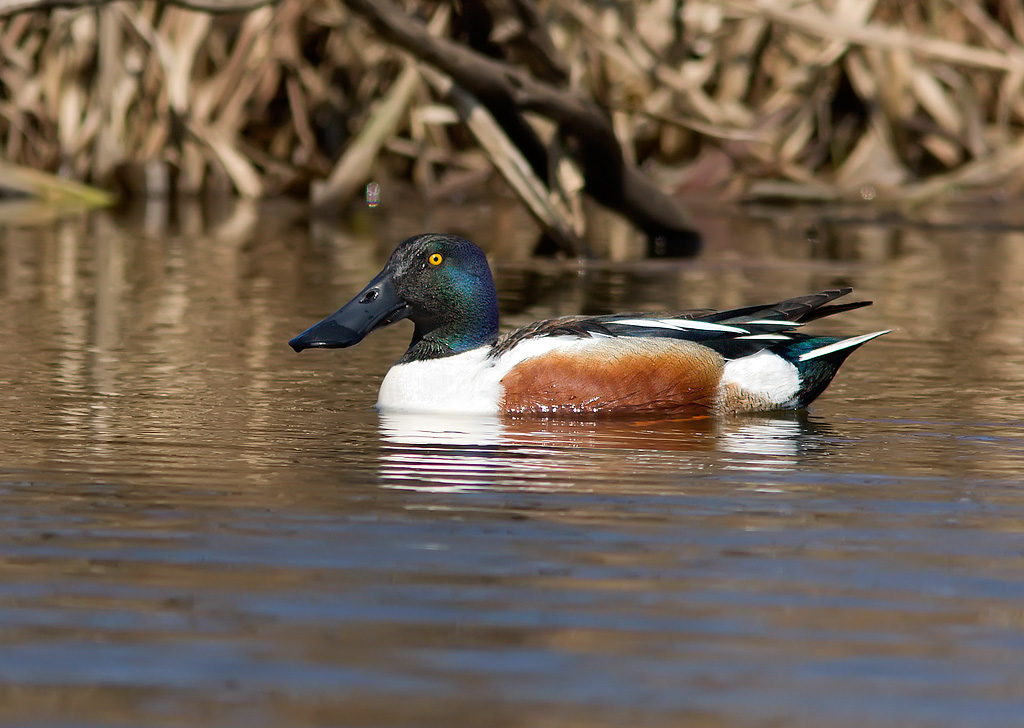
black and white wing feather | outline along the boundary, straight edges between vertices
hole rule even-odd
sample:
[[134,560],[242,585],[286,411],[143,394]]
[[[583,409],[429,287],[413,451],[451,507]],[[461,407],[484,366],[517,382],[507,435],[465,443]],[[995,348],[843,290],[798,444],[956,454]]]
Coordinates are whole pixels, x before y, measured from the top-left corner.
[[785,300],[772,304],[720,311],[699,310],[662,313],[639,313],[604,316],[570,316],[538,322],[505,334],[496,341],[489,355],[496,358],[526,339],[545,336],[608,337],[647,337],[670,338],[701,343],[717,351],[729,360],[746,356],[777,344],[807,338],[792,332],[806,322],[869,305],[871,301],[859,301],[845,304],[827,305],[833,300],[851,292],[851,288],[839,288]]

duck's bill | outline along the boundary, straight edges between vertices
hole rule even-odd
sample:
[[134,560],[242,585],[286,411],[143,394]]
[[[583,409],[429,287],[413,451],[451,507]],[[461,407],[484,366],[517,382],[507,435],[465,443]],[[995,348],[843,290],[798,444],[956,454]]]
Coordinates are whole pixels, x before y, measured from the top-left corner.
[[382,272],[348,303],[340,309],[289,341],[289,345],[297,352],[310,348],[342,348],[357,344],[373,330],[405,318],[409,313],[408,305],[396,292],[390,278]]

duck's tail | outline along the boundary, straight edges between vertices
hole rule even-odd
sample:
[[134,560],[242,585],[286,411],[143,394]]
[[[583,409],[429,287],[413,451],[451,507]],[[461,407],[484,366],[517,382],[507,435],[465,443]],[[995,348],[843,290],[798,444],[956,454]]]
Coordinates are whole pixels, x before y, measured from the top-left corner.
[[821,394],[831,381],[842,364],[851,353],[866,342],[892,331],[883,330],[862,335],[842,339],[831,337],[812,337],[772,347],[774,352],[795,366],[799,373],[801,386],[793,405],[796,409],[805,407]]

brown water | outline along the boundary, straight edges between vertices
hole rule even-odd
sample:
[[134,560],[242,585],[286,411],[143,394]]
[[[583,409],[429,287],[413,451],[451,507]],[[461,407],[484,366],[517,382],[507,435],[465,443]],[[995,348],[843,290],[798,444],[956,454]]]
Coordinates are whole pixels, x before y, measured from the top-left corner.
[[1024,232],[990,221],[917,227],[858,220],[824,223],[802,212],[706,215],[709,251],[696,261],[589,266],[527,260],[521,250],[531,228],[506,211],[461,212],[458,227],[496,252],[506,324],[570,312],[745,305],[847,283],[877,304],[815,325],[815,331],[896,330],[855,354],[809,413],[663,422],[518,422],[381,418],[372,408],[379,379],[408,342],[408,324],[393,327],[346,351],[291,353],[286,339],[343,302],[377,270],[394,241],[427,228],[454,227],[443,211],[369,216],[355,232],[311,230],[283,211],[239,209],[205,217],[183,211],[177,220],[100,216],[0,227],[0,453],[0,724],[23,726],[902,726],[1015,726],[1024,718]]

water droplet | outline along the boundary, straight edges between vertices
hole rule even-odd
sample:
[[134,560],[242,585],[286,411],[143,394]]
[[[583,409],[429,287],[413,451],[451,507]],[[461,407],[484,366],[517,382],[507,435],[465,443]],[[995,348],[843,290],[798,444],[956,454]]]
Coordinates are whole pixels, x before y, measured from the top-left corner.
[[374,182],[371,182],[366,185],[365,195],[366,203],[370,207],[377,207],[380,203],[380,187],[378,183]]

